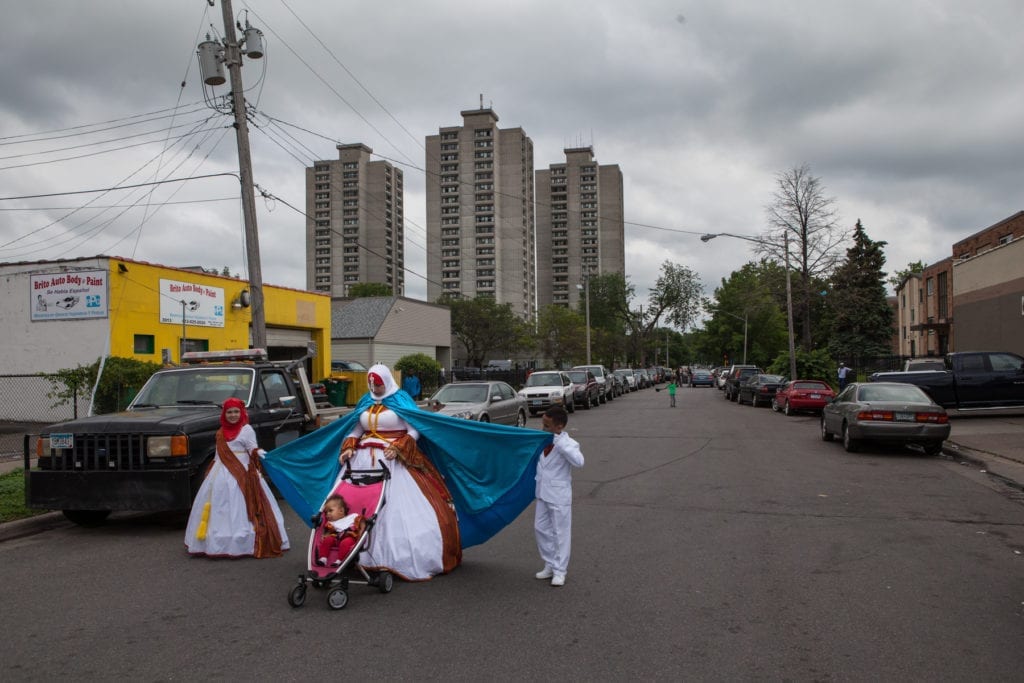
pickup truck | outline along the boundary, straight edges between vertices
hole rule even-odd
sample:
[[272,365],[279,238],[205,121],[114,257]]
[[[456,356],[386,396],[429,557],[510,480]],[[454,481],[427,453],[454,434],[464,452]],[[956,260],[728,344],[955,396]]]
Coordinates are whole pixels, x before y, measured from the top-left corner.
[[285,362],[269,361],[262,348],[238,351],[195,352],[183,354],[183,366],[160,370],[150,377],[124,412],[86,417],[44,427],[35,443],[36,467],[31,468],[30,437],[24,441],[26,507],[59,510],[71,521],[85,526],[101,524],[112,510],[161,511],[188,510],[215,451],[215,435],[220,425],[221,403],[232,396],[245,401],[250,422],[256,433],[260,447],[268,451],[339,417],[349,409],[317,406],[302,365],[309,356]]
[[919,386],[937,403],[943,407],[961,410],[1002,408],[1024,406],[1024,358],[1010,352],[955,352],[945,355],[945,370],[929,370],[875,373],[870,376],[869,381],[903,382]]

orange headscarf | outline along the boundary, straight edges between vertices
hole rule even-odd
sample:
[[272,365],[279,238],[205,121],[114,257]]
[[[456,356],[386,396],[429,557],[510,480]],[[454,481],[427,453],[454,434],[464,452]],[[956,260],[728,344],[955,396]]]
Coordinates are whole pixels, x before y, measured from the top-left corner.
[[[248,424],[249,421],[244,402],[237,398],[232,397],[227,399],[223,404],[220,420],[221,428],[226,440],[230,442],[236,438],[244,425]],[[233,424],[229,423],[226,418],[226,411],[230,408],[239,408],[241,412],[240,420]]]

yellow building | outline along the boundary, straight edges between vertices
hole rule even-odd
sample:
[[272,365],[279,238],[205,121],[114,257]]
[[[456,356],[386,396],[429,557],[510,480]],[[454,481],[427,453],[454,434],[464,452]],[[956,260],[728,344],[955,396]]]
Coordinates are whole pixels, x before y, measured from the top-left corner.
[[[108,256],[75,259],[0,264],[0,312],[5,322],[0,338],[5,347],[0,372],[13,373],[45,372],[88,364],[108,355],[162,363],[179,362],[182,351],[219,350],[250,347],[251,314],[248,281],[191,270]],[[263,289],[269,358],[281,360],[304,356],[309,342],[316,343],[317,355],[306,368],[312,379],[330,375],[331,323],[331,301],[328,295],[264,284]]]

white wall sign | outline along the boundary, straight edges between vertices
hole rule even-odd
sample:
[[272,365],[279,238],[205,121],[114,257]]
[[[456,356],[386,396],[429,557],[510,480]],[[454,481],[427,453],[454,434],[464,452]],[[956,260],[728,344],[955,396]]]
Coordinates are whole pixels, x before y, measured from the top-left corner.
[[31,321],[104,318],[108,316],[108,271],[66,271],[50,273],[34,274],[30,275],[30,301]]
[[160,279],[160,322],[181,325],[184,310],[185,324],[193,326],[224,327],[224,289],[181,281]]

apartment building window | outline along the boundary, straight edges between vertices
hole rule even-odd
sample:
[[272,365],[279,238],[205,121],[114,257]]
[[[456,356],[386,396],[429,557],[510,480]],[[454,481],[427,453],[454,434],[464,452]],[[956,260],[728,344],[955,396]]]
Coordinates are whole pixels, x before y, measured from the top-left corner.
[[475,180],[479,181],[482,180],[493,180],[493,172],[487,172],[477,172],[475,175]]
[[459,242],[458,238],[447,238],[442,240],[442,246],[458,246]]
[[445,143],[441,144],[441,151],[458,151],[458,142],[454,143]]
[[459,217],[446,217],[442,218],[442,225],[454,225],[458,226],[460,223]]
[[442,132],[440,136],[441,140],[454,140],[458,138],[458,131],[450,131],[448,132]]
[[477,249],[475,253],[479,256],[484,255],[493,255],[495,252],[493,247],[483,247]]
[[494,220],[493,215],[480,215],[475,217],[475,222],[478,224],[493,224]]
[[458,153],[442,153],[441,156],[441,161],[458,161]]
[[494,289],[494,280],[477,280],[477,289]]
[[927,294],[928,298],[934,296],[934,279],[929,277],[926,281]]
[[494,237],[477,237],[475,242],[477,246],[484,245],[494,245]]
[[493,151],[475,151],[474,154],[474,158],[479,159],[488,159],[493,158]]
[[460,271],[458,270],[446,270],[441,272],[444,279],[458,279]]
[[474,138],[492,138],[492,129],[488,128],[484,129],[474,129]]
[[447,260],[443,261],[442,266],[444,268],[459,268],[459,260],[455,259],[456,260]]
[[1007,244],[1013,241],[1013,233],[1002,236],[998,240],[998,244],[1001,245]]
[[566,169],[563,165],[558,167],[553,167],[549,170],[552,176],[564,176],[566,173]]
[[492,204],[478,204],[474,206],[476,212],[492,212],[494,208]]
[[342,168],[345,169],[357,169],[358,167],[358,162],[346,162],[342,164]]
[[457,195],[452,197],[442,197],[442,204],[458,204],[458,199]]
[[494,145],[491,140],[477,140],[473,143],[475,148],[490,148]]

